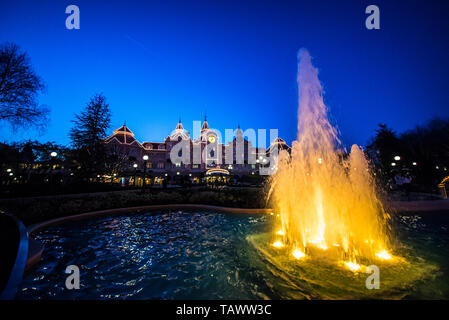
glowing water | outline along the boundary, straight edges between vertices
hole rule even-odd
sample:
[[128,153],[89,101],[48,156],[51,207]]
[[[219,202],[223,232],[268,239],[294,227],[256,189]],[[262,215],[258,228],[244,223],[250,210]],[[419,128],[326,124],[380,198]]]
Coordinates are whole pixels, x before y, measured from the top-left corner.
[[298,57],[298,132],[297,141],[293,142],[291,156],[285,151],[279,152],[278,168],[271,181],[270,197],[276,210],[280,215],[280,224],[274,237],[278,248],[285,244],[297,260],[315,250],[325,251],[327,256],[346,263],[350,270],[358,270],[357,264],[364,259],[381,259],[389,257],[390,246],[387,227],[389,218],[377,196],[369,165],[363,151],[354,144],[348,157],[340,148],[340,142],[335,128],[330,124],[327,114],[328,110],[323,100],[323,91],[318,76],[318,70],[312,65],[309,53],[305,50],[300,50]]

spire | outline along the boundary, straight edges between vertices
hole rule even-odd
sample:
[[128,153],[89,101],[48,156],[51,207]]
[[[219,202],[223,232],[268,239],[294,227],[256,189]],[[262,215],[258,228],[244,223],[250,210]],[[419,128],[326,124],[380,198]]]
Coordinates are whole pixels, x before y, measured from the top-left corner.
[[235,134],[236,136],[236,138],[241,138],[243,135],[243,133],[240,127],[240,124],[238,124],[238,127]]
[[201,132],[203,132],[210,129],[207,121],[207,117],[205,113],[205,115],[204,122],[202,127]]
[[179,121],[176,127],[176,131],[183,131],[184,129],[180,118]]

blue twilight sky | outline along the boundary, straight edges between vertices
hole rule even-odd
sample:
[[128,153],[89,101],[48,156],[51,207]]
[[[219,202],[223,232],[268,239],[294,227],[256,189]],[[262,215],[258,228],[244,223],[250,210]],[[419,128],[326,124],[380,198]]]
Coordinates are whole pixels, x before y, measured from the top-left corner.
[[[279,128],[279,133],[289,144],[296,138],[297,102],[296,89],[297,50],[304,46],[309,50],[319,70],[332,120],[338,127],[346,144],[365,144],[380,122],[386,123],[398,131],[409,129],[436,116],[449,117],[449,1],[348,1],[344,0],[288,1],[240,0],[164,1],[0,0],[0,42],[15,42],[30,55],[34,67],[47,83],[47,93],[40,96],[40,102],[51,107],[51,120],[45,133],[26,130],[14,133],[5,123],[0,126],[0,141],[17,141],[29,138],[66,144],[74,113],[80,112],[93,94],[101,91],[106,96],[113,112],[111,131],[126,122],[140,141],[162,141],[175,127],[180,116],[186,128],[192,131],[192,120],[202,120],[206,110],[209,124],[216,129],[235,128],[240,122],[241,128]],[[374,3],[380,7],[381,30],[366,30],[365,25],[365,7]],[[71,4],[79,5],[81,15],[80,30],[66,30],[65,25],[65,7]]]

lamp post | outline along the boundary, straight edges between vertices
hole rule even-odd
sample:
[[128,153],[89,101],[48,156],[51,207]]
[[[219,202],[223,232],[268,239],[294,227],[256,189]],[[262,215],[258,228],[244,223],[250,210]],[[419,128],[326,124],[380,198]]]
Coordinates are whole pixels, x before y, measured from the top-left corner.
[[134,163],[133,166],[135,170],[134,179],[134,185],[136,188],[137,184],[136,178],[137,174],[137,170],[138,164],[136,163]]
[[147,189],[146,188],[146,172],[147,162],[149,158],[148,155],[145,155],[142,157],[144,161],[144,166],[143,183],[143,190]]
[[55,159],[57,156],[58,155],[57,152],[53,151],[50,153],[51,159],[50,164],[51,168],[50,179],[50,184],[53,185],[53,168],[55,160]]

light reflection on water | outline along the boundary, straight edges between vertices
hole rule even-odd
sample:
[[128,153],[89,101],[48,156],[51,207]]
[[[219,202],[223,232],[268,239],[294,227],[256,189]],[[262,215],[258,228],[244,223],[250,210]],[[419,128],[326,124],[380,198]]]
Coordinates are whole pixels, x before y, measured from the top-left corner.
[[[50,228],[37,234],[36,238],[45,244],[45,249],[41,260],[30,273],[26,274],[18,295],[20,299],[265,299],[299,298],[288,294],[293,291],[290,283],[272,269],[266,261],[246,239],[248,235],[271,231],[271,220],[277,218],[269,216],[240,214],[227,214],[192,211],[165,211],[159,212],[92,219]],[[449,213],[443,213],[438,215],[397,217],[394,222],[397,235],[405,250],[416,252],[425,259],[439,265],[440,271],[434,278],[416,286],[412,291],[405,294],[405,298],[449,298],[447,261],[449,257],[447,250],[449,243],[447,231]],[[64,284],[67,276],[64,272],[66,267],[72,264],[79,265],[81,274],[81,290],[67,290]]]

